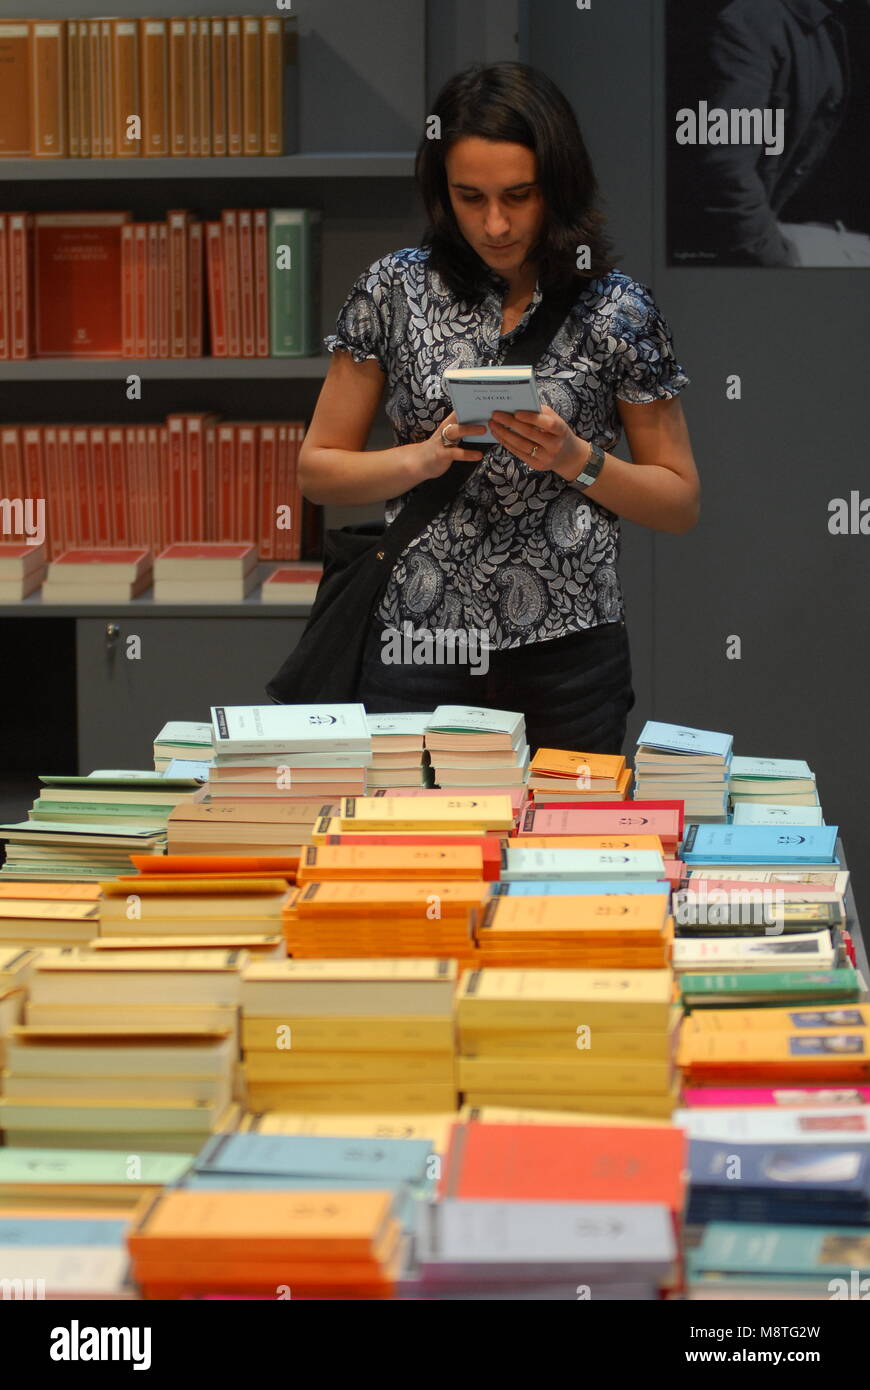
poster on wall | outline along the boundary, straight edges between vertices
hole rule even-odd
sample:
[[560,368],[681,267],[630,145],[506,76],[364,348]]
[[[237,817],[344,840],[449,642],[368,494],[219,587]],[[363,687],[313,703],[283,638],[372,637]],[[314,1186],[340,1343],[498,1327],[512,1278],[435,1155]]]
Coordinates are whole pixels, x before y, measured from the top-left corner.
[[870,0],[667,0],[667,258],[671,266],[870,267]]

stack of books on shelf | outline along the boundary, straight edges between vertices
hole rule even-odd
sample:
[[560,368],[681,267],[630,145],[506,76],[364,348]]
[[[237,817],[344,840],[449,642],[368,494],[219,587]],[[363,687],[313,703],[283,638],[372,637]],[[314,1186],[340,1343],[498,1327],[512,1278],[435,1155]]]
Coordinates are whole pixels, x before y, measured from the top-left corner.
[[624,801],[630,794],[632,774],[623,755],[590,754],[558,749],[538,748],[529,764],[528,790],[533,795],[535,806],[562,805],[581,805],[585,802],[610,801]]
[[0,105],[0,157],[66,158],[278,155],[296,148],[297,52],[295,18],[244,16],[222,17],[17,19],[0,23],[0,53],[7,95]]
[[[42,585],[46,574],[46,547],[42,544],[22,542],[0,542],[0,602],[12,602],[23,599]],[[21,525],[15,528],[23,531],[23,513]]]
[[675,1004],[671,970],[564,969],[515,969],[486,968],[469,972],[462,976],[457,1002],[459,1085],[467,1105],[669,1118],[677,1093],[674,1057],[681,1011]]
[[[805,760],[758,758],[733,755],[730,778],[730,798],[733,809],[772,805],[811,809],[820,807],[815,775]],[[816,823],[810,819],[807,824]]]
[[262,602],[292,604],[310,604],[314,602],[323,571],[320,565],[311,563],[292,567],[278,566],[263,582],[260,598]]
[[427,727],[432,717],[432,712],[367,715],[367,721],[372,741],[372,761],[369,771],[368,786],[372,789],[398,789],[404,787],[420,787],[425,785],[426,777],[424,740]]
[[257,549],[253,545],[210,542],[174,543],[159,554],[154,561],[154,600],[163,603],[237,602],[245,598],[257,583]]
[[0,880],[0,958],[6,946],[30,947],[57,946],[87,946],[98,933],[100,886],[89,883],[39,883]]
[[102,882],[99,909],[99,936],[107,938],[145,938],[161,946],[163,938],[181,938],[187,946],[245,947],[251,937],[264,949],[281,947],[282,911],[287,895],[287,882],[282,878],[254,878],[215,874],[199,877],[145,873]]
[[201,767],[212,762],[214,755],[211,725],[207,723],[188,721],[167,721],[156,736],[153,745],[155,771],[166,773],[173,761]]
[[424,881],[371,880],[308,882],[291,894],[284,909],[284,932],[288,953],[296,959],[391,957],[451,959],[469,965],[475,960],[475,945],[469,925],[469,912],[482,906],[489,887],[480,879],[465,882],[438,878],[433,875]]
[[425,744],[430,760],[434,782],[438,787],[456,789],[491,787],[523,788],[527,777],[529,762],[529,749],[525,732],[525,719],[522,713],[483,708],[442,705],[436,708],[425,731]]
[[47,603],[100,603],[129,601],[151,588],[153,557],[147,549],[115,548],[67,550],[49,563],[47,577],[42,589],[42,600]]
[[321,213],[316,209],[224,209],[219,221],[205,223],[208,300],[208,326],[212,357],[305,357],[318,351],[320,308],[319,292]]
[[452,961],[385,959],[255,962],[245,969],[242,990],[242,1040],[249,1109],[256,1112],[274,1110],[305,1114],[442,1114],[456,1109],[453,1001],[458,969]]
[[635,757],[635,794],[640,799],[662,797],[683,799],[686,818],[693,821],[725,821],[728,811],[729,775],[733,740],[731,735],[647,720],[640,734]]

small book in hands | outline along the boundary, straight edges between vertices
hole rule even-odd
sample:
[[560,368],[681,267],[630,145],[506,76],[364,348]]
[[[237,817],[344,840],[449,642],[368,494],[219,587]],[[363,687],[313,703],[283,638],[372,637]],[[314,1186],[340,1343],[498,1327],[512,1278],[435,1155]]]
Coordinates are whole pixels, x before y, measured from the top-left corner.
[[[493,412],[540,411],[541,407],[532,365],[448,369],[444,372],[443,379],[458,420],[462,425],[487,424]],[[470,448],[498,442],[487,427],[486,434],[461,436]]]

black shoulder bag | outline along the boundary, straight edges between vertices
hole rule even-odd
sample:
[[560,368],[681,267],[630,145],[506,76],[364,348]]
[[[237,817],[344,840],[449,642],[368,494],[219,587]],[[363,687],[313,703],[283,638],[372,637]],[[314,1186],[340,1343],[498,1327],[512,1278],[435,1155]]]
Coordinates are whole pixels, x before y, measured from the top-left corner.
[[[479,462],[455,460],[444,474],[419,485],[388,528],[378,521],[327,531],[324,548],[324,571],[307,624],[299,641],[265,690],[274,702],[295,704],[351,702],[356,699],[364,652],[374,618],[392,570],[400,555],[438,513],[453,500]],[[560,328],[578,292],[574,289],[543,297],[525,330],[510,345],[503,366],[530,362],[536,365]]]

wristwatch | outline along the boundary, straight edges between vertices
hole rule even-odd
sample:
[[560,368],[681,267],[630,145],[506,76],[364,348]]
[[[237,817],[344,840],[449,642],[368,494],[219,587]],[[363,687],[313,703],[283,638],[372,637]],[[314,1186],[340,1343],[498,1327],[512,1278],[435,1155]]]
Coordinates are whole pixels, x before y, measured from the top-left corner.
[[585,491],[599,476],[605,460],[605,452],[597,445],[590,441],[590,453],[582,470],[576,478],[570,481],[569,486],[580,491]]

